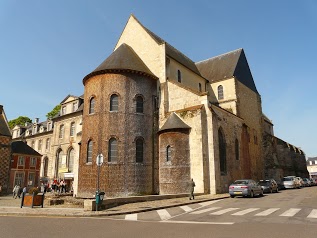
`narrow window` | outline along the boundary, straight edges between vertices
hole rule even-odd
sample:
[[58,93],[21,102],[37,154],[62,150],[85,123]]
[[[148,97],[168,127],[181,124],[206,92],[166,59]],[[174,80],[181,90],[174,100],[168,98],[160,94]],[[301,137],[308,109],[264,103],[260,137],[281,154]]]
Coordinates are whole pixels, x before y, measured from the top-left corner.
[[220,128],[218,131],[219,149],[220,167],[220,169],[221,175],[225,175],[227,173],[226,162],[226,144],[225,139],[223,133]]
[[38,147],[38,151],[41,151],[42,149],[42,140],[39,140]]
[[136,141],[136,162],[138,163],[142,163],[143,161],[143,140],[142,138],[138,138]]
[[71,148],[68,153],[68,170],[69,172],[73,172],[74,170],[73,171],[74,163],[74,157],[75,153],[73,148]]
[[59,134],[59,138],[62,139],[64,135],[64,125],[60,125]]
[[202,91],[201,83],[199,83],[198,87],[199,85],[199,92],[203,92]]
[[117,160],[117,140],[115,138],[111,138],[109,141],[108,152],[108,162],[116,162]]
[[118,95],[114,94],[112,96],[111,94],[110,103],[110,111],[118,111]]
[[15,177],[15,181],[14,183],[15,185],[24,186],[24,173],[22,172],[16,172]]
[[178,82],[181,83],[182,79],[182,78],[180,70],[178,70],[177,73]]
[[92,97],[89,102],[89,114],[93,114],[95,111],[94,106],[95,108],[95,99],[96,98]]
[[46,156],[44,159],[44,177],[47,177],[48,173],[48,159]]
[[23,158],[22,156],[18,158],[18,166],[24,166],[24,156]]
[[36,165],[36,158],[32,157],[30,162],[30,166],[33,167],[37,166]]
[[49,151],[50,150],[49,146],[50,148],[50,139],[46,139],[46,150]]
[[167,162],[171,161],[171,147],[169,144],[166,148],[166,160]]
[[218,100],[220,100],[224,99],[224,96],[223,87],[224,86],[220,85],[218,87]]
[[235,154],[236,160],[239,160],[239,143],[238,139],[235,139]]
[[63,106],[62,109],[62,115],[65,115],[66,113],[66,106]]
[[28,185],[35,186],[35,173],[29,173],[28,178]]
[[75,123],[73,122],[71,124],[70,131],[70,135],[72,138],[75,134]]
[[77,109],[77,102],[76,102],[72,104],[72,110],[74,113]]
[[143,97],[141,96],[137,96],[136,101],[136,112],[139,113],[143,113],[143,105],[144,105],[143,101]]
[[87,161],[86,161],[87,163],[92,162],[92,155],[93,145],[93,141],[91,140],[89,140],[87,146]]

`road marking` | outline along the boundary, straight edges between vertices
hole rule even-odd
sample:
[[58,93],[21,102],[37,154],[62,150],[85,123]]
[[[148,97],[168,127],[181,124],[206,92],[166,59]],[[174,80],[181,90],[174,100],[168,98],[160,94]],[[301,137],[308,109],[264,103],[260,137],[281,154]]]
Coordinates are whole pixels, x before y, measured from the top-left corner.
[[226,208],[228,209],[224,209],[213,213],[210,213],[210,215],[221,215],[225,213],[239,209],[240,208]]
[[233,222],[202,222],[186,221],[173,221],[170,220],[166,221],[161,221],[159,222],[170,223],[174,223],[189,224],[206,224],[211,225],[209,224],[214,225],[232,225],[235,223]]
[[212,200],[214,201],[210,201],[199,203],[198,204],[202,206],[207,206],[215,203],[220,201],[222,200]]
[[189,212],[193,210],[193,209],[188,206],[181,206],[179,207],[185,211],[185,212]]
[[125,220],[131,220],[136,221],[137,219],[137,213],[133,214],[129,214],[125,216]]
[[290,209],[286,211],[280,215],[279,216],[291,217],[297,214],[301,209],[294,208],[290,208]]
[[208,208],[196,211],[189,213],[192,214],[200,214],[208,212],[214,210],[222,208],[220,207],[210,207],[212,208]]
[[161,210],[157,210],[157,212],[159,215],[162,221],[163,220],[166,220],[172,217],[171,216],[167,211],[168,210],[162,209]]
[[261,208],[251,208],[237,212],[233,214],[230,215],[232,215],[241,216],[246,214],[260,209]]
[[312,209],[311,213],[306,217],[308,218],[317,218],[317,209]]
[[274,212],[280,209],[281,208],[270,208],[272,209],[268,209],[264,211],[257,214],[254,215],[256,216],[265,216],[269,215]]

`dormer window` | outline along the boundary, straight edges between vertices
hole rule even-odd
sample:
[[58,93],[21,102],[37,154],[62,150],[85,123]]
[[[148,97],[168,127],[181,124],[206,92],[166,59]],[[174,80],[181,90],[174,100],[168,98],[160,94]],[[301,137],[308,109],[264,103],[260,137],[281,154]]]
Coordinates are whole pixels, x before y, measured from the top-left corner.
[[77,109],[77,102],[76,102],[72,104],[72,112],[75,112]]
[[66,106],[63,106],[62,109],[62,115],[65,115],[66,113]]
[[220,85],[218,87],[218,100],[220,100],[224,99],[224,96],[223,87],[224,86]]

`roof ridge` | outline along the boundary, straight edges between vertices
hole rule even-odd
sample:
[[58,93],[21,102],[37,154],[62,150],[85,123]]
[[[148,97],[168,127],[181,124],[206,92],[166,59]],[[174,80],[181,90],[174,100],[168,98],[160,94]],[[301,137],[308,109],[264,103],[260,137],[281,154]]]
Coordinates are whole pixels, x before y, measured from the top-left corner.
[[235,52],[240,51],[242,52],[243,50],[243,48],[238,48],[238,49],[227,52],[213,57],[203,60],[195,62],[195,64],[201,63],[206,61],[210,61],[209,60],[225,56],[231,54]]

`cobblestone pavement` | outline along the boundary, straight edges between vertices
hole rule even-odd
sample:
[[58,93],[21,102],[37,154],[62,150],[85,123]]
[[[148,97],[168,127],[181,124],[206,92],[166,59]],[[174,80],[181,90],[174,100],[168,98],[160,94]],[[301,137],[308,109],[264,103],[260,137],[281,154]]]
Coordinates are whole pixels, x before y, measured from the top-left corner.
[[[21,199],[17,198],[17,199],[12,198],[12,196],[0,196],[0,215],[3,216],[15,215],[28,216],[73,216],[77,217],[104,216],[108,216],[126,214],[142,212],[178,206],[191,204],[195,203],[199,203],[205,201],[228,198],[230,196],[227,194],[218,194],[216,195],[205,195],[195,196],[195,200],[189,200],[188,197],[159,200],[144,202],[131,203],[118,206],[104,210],[100,211],[85,211],[81,202],[73,203],[68,203],[61,205],[46,206],[47,202],[44,203],[44,208],[38,207],[30,208],[32,207],[24,207],[20,208],[21,203]],[[69,197],[65,199],[72,200],[76,198]],[[49,199],[49,194],[45,199]]]

